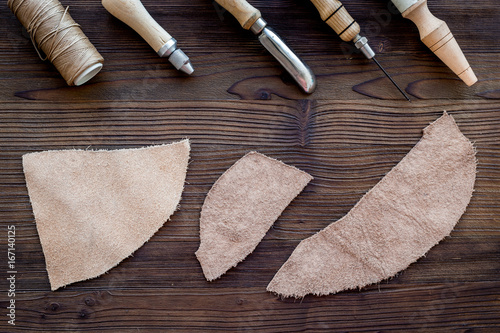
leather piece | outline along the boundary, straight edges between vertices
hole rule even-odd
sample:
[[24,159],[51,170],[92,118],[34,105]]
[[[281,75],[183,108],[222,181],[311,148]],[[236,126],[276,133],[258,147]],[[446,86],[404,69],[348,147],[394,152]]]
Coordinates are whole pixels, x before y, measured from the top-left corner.
[[472,196],[476,173],[475,151],[473,145],[460,131],[452,117],[445,112],[443,116],[424,129],[422,138],[404,158],[341,219],[300,243],[269,284],[266,290],[287,297],[303,297],[308,294],[323,295],[339,292],[343,290],[360,288],[390,278],[424,255],[435,245],[450,233],[464,212]]
[[239,160],[218,179],[209,192],[203,205],[200,217],[200,246],[196,254],[207,280],[211,281],[216,279],[243,260],[252,252],[281,213],[302,190],[312,178],[309,174],[271,158],[256,152],[250,152]]
[[40,239],[45,257],[46,264],[52,291],[74,282],[94,278],[108,271],[144,244],[169,218],[177,208],[183,191],[189,157],[190,145],[188,140],[172,144],[135,149],[126,149],[110,151],[70,150],[40,152],[23,155],[23,164],[26,181]]

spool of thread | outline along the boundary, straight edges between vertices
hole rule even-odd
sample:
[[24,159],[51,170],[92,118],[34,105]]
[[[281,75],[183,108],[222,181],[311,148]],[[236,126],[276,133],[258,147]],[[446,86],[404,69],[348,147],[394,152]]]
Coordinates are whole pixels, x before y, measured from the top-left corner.
[[[96,75],[102,68],[104,59],[72,18],[69,13],[58,0],[8,0],[8,6],[27,30],[31,37],[33,43],[42,60],[49,60],[56,68],[70,86],[83,84]],[[39,50],[43,51],[45,57],[41,56]]]

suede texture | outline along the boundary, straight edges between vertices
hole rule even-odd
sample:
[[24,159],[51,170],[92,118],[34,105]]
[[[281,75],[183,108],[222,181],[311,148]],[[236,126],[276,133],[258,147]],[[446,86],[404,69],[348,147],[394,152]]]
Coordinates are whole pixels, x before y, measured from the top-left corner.
[[108,271],[144,244],[169,218],[177,208],[182,195],[189,157],[190,145],[188,140],[172,144],[135,149],[126,149],[110,151],[70,150],[40,152],[23,155],[23,166],[28,190],[45,259],[51,287],[54,290],[71,283],[96,277]]
[[312,178],[309,174],[271,158],[256,152],[250,152],[239,160],[218,179],[207,195],[200,216],[200,246],[196,253],[206,279],[210,281],[216,279],[243,260],[254,250],[274,222],[295,197],[299,194]]
[[308,294],[323,295],[340,292],[344,290],[360,288],[392,277],[426,254],[429,250],[449,234],[465,211],[472,196],[476,173],[475,151],[473,145],[460,131],[452,117],[446,113],[423,130],[423,137],[403,159],[341,219],[300,243],[269,284],[266,290],[287,297],[301,298]]

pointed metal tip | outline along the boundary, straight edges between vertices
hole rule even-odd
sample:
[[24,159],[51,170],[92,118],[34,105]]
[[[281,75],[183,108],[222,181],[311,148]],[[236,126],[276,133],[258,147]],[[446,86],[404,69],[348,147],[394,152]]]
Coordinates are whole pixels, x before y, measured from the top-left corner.
[[176,49],[169,57],[168,59],[174,66],[177,70],[180,70],[188,74],[191,74],[194,70],[188,57],[181,49]]
[[370,58],[372,59],[383,72],[390,80],[393,84],[406,99],[407,101],[411,102],[410,98],[407,95],[392,78],[385,70],[376,59],[375,57]]
[[189,75],[193,73],[194,71],[194,69],[190,61],[188,60],[180,69],[180,70]]

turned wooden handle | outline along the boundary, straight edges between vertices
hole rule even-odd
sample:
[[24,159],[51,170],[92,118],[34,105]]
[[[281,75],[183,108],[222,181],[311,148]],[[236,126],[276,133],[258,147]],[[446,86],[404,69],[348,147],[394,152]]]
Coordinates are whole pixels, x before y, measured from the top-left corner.
[[336,0],[311,0],[319,12],[322,20],[326,22],[339,36],[343,41],[350,42],[360,33],[360,26],[350,15],[341,2]]
[[230,12],[238,21],[243,28],[248,30],[261,16],[260,11],[250,5],[247,1],[243,0],[216,0],[216,2]]
[[434,53],[456,74],[469,86],[478,81],[462,51],[446,23],[433,15],[429,10],[427,4],[427,0],[420,0],[414,4],[402,13],[403,17],[408,18],[416,24],[419,30],[421,40]]
[[102,4],[107,11],[117,18],[122,21],[133,29],[157,52],[172,38],[151,16],[140,1],[141,0],[102,0]]

